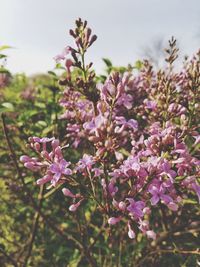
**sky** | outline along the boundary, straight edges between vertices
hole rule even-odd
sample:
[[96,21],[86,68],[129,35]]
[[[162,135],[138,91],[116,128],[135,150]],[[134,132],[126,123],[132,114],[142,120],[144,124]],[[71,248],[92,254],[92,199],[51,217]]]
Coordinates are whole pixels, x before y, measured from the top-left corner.
[[104,66],[102,60],[103,57],[110,58],[115,65],[126,65],[135,61],[145,56],[145,51],[150,51],[158,40],[164,40],[167,46],[167,41],[172,35],[177,38],[182,54],[186,54],[190,55],[196,52],[200,47],[200,0],[89,0],[0,0],[0,45],[9,45],[14,48],[6,52],[9,55],[7,67],[13,72],[24,72],[30,75],[47,71],[53,69],[55,65],[53,57],[58,54],[68,45],[72,45],[72,39],[68,33],[70,28],[73,28],[75,19],[79,17],[87,20],[89,25],[97,35],[98,39],[88,52],[88,62],[93,60],[95,69],[99,72],[103,71]]

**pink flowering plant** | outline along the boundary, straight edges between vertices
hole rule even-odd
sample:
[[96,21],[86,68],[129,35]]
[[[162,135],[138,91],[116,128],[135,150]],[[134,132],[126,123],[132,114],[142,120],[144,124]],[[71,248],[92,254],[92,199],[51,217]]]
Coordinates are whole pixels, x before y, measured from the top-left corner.
[[[172,237],[176,239],[179,234],[189,233],[198,227],[198,207],[200,199],[200,186],[199,182],[200,174],[200,136],[199,132],[200,112],[200,51],[191,59],[185,59],[181,70],[176,70],[174,62],[178,56],[178,51],[174,37],[169,42],[169,47],[166,51],[166,67],[156,71],[149,61],[145,60],[136,65],[125,68],[112,68],[111,61],[105,61],[109,70],[107,75],[97,77],[92,67],[92,63],[86,63],[85,56],[87,51],[97,38],[88,26],[86,21],[78,19],[74,30],[70,30],[70,34],[74,40],[75,46],[68,46],[64,48],[63,52],[55,57],[57,67],[64,70],[59,80],[61,91],[58,101],[62,108],[58,118],[65,126],[65,130],[53,136],[29,137],[27,147],[31,152],[21,156],[20,160],[26,168],[35,173],[37,186],[43,187],[45,197],[50,197],[58,192],[62,192],[61,201],[65,203],[66,208],[63,214],[68,214],[64,220],[70,220],[76,222],[78,227],[78,232],[72,232],[73,240],[77,240],[84,256],[86,265],[76,265],[81,266],[154,266],[163,253],[177,253],[181,255],[198,254],[198,250],[191,250],[187,244],[181,243],[175,246]],[[105,255],[115,250],[112,261],[105,262]],[[158,258],[153,257],[157,252]]]

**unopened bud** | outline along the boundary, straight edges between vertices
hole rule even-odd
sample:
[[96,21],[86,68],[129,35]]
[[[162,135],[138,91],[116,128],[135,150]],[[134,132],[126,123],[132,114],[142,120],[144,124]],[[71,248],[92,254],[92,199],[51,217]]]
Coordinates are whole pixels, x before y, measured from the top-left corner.
[[121,219],[121,217],[112,217],[108,219],[108,224],[113,225],[117,224]]
[[34,145],[34,149],[37,151],[41,150],[40,149],[40,145],[37,141]]
[[59,140],[55,139],[56,140],[53,140],[51,144],[53,149],[55,150],[59,145]]
[[126,210],[126,206],[125,202],[121,201],[119,203],[119,209],[123,211],[125,211]]
[[75,38],[77,37],[75,33],[71,28],[69,31],[69,33],[70,35]]
[[94,34],[91,38],[90,43],[89,41],[89,46],[90,46],[97,40],[97,36],[95,35]]
[[80,205],[83,200],[84,199],[81,200],[77,203],[76,204],[72,204],[69,208],[69,209],[71,212],[75,212]]
[[24,163],[30,161],[30,157],[29,157],[25,155],[24,155],[20,157],[20,161]]
[[70,197],[74,198],[77,196],[75,195],[67,188],[63,188],[62,191],[64,195]]

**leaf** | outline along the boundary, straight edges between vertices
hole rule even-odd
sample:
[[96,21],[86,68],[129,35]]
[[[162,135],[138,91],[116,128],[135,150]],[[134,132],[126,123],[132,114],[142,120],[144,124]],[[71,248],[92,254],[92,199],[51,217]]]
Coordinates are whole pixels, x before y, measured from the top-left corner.
[[48,134],[48,133],[53,131],[54,129],[54,125],[51,125],[47,127],[42,131],[42,133],[44,136]]
[[14,107],[12,103],[7,102],[3,102],[5,103],[2,103],[0,109],[0,113],[5,112],[10,112],[14,111]]
[[103,60],[107,67],[110,67],[108,68],[112,67],[112,63],[108,58],[104,58],[101,60]]
[[2,45],[4,46],[0,46],[0,51],[7,49],[13,48],[12,47],[7,45]]
[[68,266],[71,267],[77,267],[81,259],[81,257],[80,252],[76,249],[75,249],[73,254],[71,258]]
[[48,75],[49,74],[56,77],[56,74],[52,71],[48,71]]
[[41,102],[38,102],[34,105],[37,107],[42,108],[46,108],[46,104]]
[[2,54],[0,54],[0,59],[8,57],[6,55]]
[[143,66],[143,62],[139,60],[138,59],[135,63],[134,67],[138,70],[140,70]]
[[192,204],[196,205],[199,203],[195,200],[189,199],[184,199],[182,200],[183,204]]
[[0,68],[0,73],[10,74],[10,72],[4,68]]
[[48,124],[44,121],[40,120],[36,123],[36,126],[42,127],[46,127],[47,125]]

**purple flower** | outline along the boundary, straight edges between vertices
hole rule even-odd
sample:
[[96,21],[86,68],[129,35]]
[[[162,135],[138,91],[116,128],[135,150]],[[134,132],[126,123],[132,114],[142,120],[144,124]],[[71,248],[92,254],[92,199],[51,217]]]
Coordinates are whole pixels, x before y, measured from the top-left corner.
[[33,142],[44,143],[50,142],[54,140],[56,139],[54,137],[50,138],[46,137],[41,138],[37,137],[31,137],[33,141]]
[[129,109],[133,108],[132,107],[133,97],[129,94],[123,93],[119,98],[117,102],[117,103],[119,106],[122,105],[126,108]]
[[157,105],[156,101],[153,101],[146,99],[145,98],[144,103],[146,108],[148,109],[155,110],[157,106]]
[[155,205],[161,200],[166,204],[170,203],[168,202],[173,202],[172,198],[169,195],[165,194],[165,188],[160,185],[151,185],[148,190],[152,195],[151,202],[152,205]]
[[63,158],[60,162],[51,164],[49,168],[49,169],[53,175],[52,184],[55,186],[63,174],[64,175],[70,175],[72,174],[72,170],[68,168],[67,168],[70,164],[70,162],[68,162],[64,159]]
[[102,175],[103,174],[103,170],[99,168],[93,168],[92,170],[94,173],[94,177],[98,177]]
[[61,60],[65,60],[66,57],[69,52],[69,47],[68,47],[64,48],[64,49],[61,54],[56,55],[54,58],[54,60],[57,62],[55,63],[59,63]]
[[144,214],[143,210],[145,206],[145,203],[142,201],[135,201],[135,200],[131,198],[127,198],[127,200],[128,200],[130,204],[127,208],[128,211],[137,219],[141,218],[145,215]]
[[198,197],[198,198],[200,204],[200,185],[199,185],[195,182],[194,181],[191,185],[191,187],[196,193]]
[[137,130],[138,128],[138,122],[136,120],[132,119],[128,120],[128,122],[126,124],[128,127],[134,129],[132,130]]
[[118,189],[118,188],[119,187],[115,186],[116,180],[115,178],[111,178],[111,179],[108,185],[108,191],[112,197],[117,193]]
[[[118,125],[122,125],[124,127],[120,129],[123,130],[126,128],[132,128],[133,130],[137,130],[138,128],[138,122],[136,120],[132,119],[131,119],[127,121],[126,120],[123,116],[116,116],[116,120]],[[117,129],[115,130],[119,132],[119,130]]]
[[90,155],[84,154],[82,160],[81,158],[77,164],[78,165],[77,168],[78,171],[81,171],[85,169],[89,169],[90,170],[95,163],[95,162],[92,156]]
[[171,182],[173,183],[174,179],[176,176],[177,175],[175,171],[171,169],[170,163],[167,161],[165,161],[165,162],[161,164],[162,168],[163,171],[162,171],[161,175],[165,174],[169,177]]

